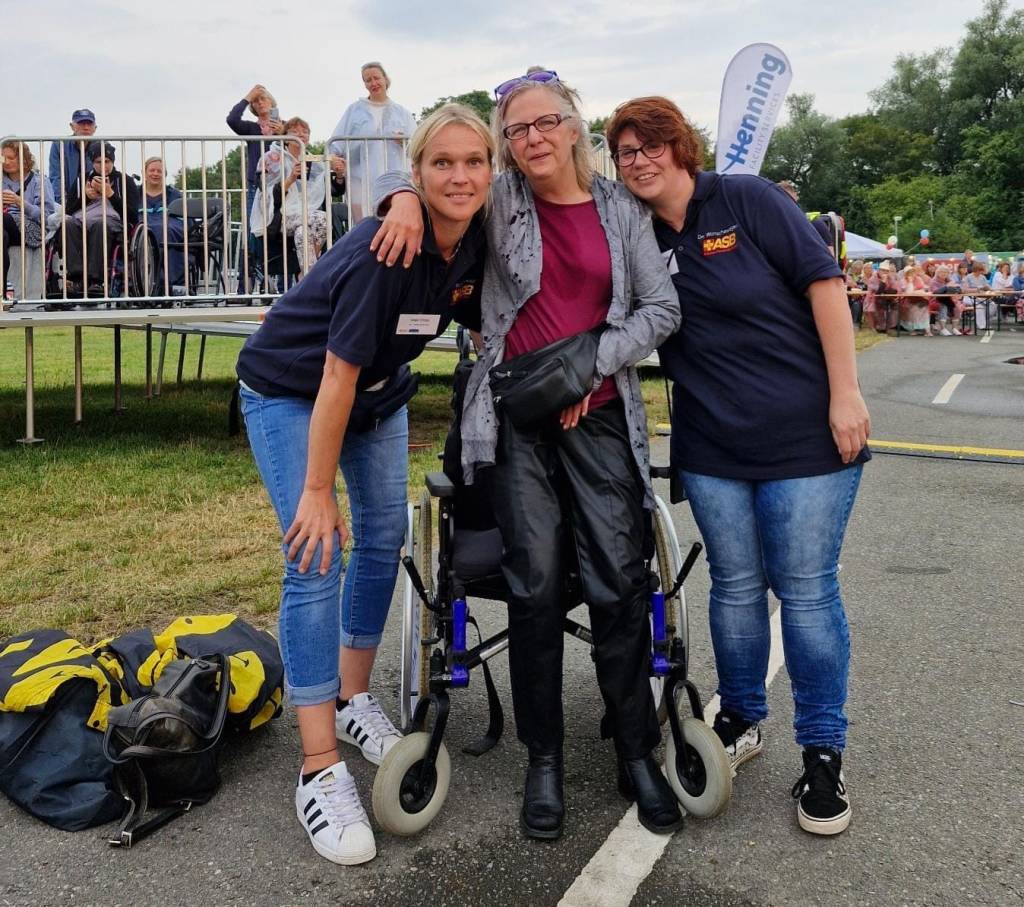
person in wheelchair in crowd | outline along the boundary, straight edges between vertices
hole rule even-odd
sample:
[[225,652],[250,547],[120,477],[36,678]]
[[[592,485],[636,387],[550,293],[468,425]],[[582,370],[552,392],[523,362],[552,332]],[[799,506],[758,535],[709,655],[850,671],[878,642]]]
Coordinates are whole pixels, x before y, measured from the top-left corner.
[[[63,221],[63,237],[57,236],[58,249],[67,254],[64,263],[65,278],[76,287],[75,295],[80,295],[83,287],[90,297],[105,295],[105,280],[112,265],[114,254],[128,229],[138,222],[140,206],[140,192],[133,178],[122,175],[115,167],[115,150],[112,144],[95,141],[86,148],[88,173],[84,186],[75,188],[68,198]],[[83,223],[86,237],[83,251]]]
[[23,229],[25,249],[37,249],[42,246],[47,228],[46,220],[55,208],[50,185],[35,168],[35,160],[27,144],[16,140],[6,140],[0,146],[2,158],[2,188],[3,252],[2,274],[4,281],[18,288],[22,275],[10,273],[10,248],[20,249]]
[[[255,237],[261,237],[275,220],[277,212],[281,213],[283,235],[294,243],[300,273],[304,273],[319,257],[326,241],[327,231],[325,165],[319,161],[304,160],[304,152],[310,138],[310,129],[307,121],[294,116],[285,123],[285,134],[297,136],[302,142],[290,139],[274,144],[262,157],[257,168],[258,187],[250,215],[250,228]],[[257,243],[257,255],[261,252]]]
[[674,103],[659,96],[625,102],[613,114],[606,128],[608,144],[625,186],[652,209],[657,240],[666,257],[683,315],[683,327],[658,349],[662,366],[673,381],[672,459],[706,546],[711,577],[710,620],[722,708],[713,725],[736,766],[757,755],[763,746],[759,723],[767,717],[766,675],[770,646],[768,588],[780,599],[783,643],[795,701],[794,727],[805,770],[792,789],[800,828],[815,834],[836,834],[848,827],[851,811],[841,767],[847,727],[845,708],[849,662],[849,632],[838,583],[838,557],[868,452],[869,416],[858,386],[852,326],[840,269],[807,221],[780,188],[757,176],[701,173],[701,138]]
[[[377,765],[400,735],[369,691],[370,675],[391,601],[406,524],[408,455],[407,403],[417,386],[407,364],[454,319],[478,331],[485,242],[481,217],[491,180],[494,146],[489,131],[472,109],[448,104],[421,122],[410,143],[413,171],[430,231],[423,252],[408,271],[386,267],[369,248],[378,221],[369,219],[339,241],[272,308],[258,332],[245,343],[237,363],[242,408],[254,457],[280,523],[285,564],[280,613],[280,640],[290,695],[297,711],[304,759],[295,796],[297,815],[317,852],[336,863],[357,864],[375,857],[375,843],[353,779],[338,755],[338,739],[357,746],[365,758]],[[354,543],[342,586],[342,550],[348,534],[335,497],[335,478],[340,463],[351,507]]]
[[[154,239],[157,248],[164,249],[166,235],[166,251],[162,258],[168,262],[167,275],[168,288],[184,284],[185,258],[181,245],[185,235],[185,223],[183,217],[169,215],[166,208],[183,197],[182,191],[166,182],[164,160],[158,156],[147,158],[144,164],[144,178],[138,220],[140,224],[145,223]],[[158,284],[155,288],[158,295],[163,293],[164,288]]]
[[[636,800],[640,822],[655,833],[671,833],[683,823],[677,799],[651,753],[662,741],[649,679],[651,637],[648,613],[649,580],[643,549],[648,511],[653,507],[646,416],[635,366],[679,326],[679,307],[644,208],[620,185],[595,174],[588,130],[579,110],[578,95],[549,70],[535,70],[499,85],[492,125],[504,171],[495,181],[483,302],[484,348],[468,384],[462,422],[462,450],[467,482],[486,481],[504,544],[502,570],[509,589],[509,661],[517,733],[529,756],[520,826],[528,837],[558,839],[564,824],[562,674],[567,534],[578,555],[583,600],[589,606],[598,681],[606,709],[602,732],[615,740],[621,793]],[[529,425],[516,425],[495,403],[487,377],[492,368],[542,347],[595,329],[601,329],[592,391],[563,411]],[[413,195],[394,195],[388,220],[404,232],[418,216]],[[390,173],[379,189],[397,188],[402,177]]]

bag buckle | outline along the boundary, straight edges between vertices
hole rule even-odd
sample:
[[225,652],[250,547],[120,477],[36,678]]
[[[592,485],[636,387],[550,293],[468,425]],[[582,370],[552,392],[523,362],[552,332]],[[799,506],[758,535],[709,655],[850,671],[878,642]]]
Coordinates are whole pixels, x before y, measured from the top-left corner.
[[133,835],[131,831],[121,831],[118,837],[108,839],[109,846],[114,847],[122,847],[126,849],[130,849],[132,845]]

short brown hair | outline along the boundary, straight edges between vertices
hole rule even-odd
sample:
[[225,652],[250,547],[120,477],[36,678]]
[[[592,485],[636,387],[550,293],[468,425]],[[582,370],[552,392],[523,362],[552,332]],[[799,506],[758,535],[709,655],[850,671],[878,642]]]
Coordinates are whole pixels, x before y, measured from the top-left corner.
[[23,175],[27,177],[35,167],[35,160],[27,143],[16,140],[6,140],[0,146],[0,151],[10,148],[14,149],[20,156],[22,164]]
[[286,135],[291,133],[295,126],[300,125],[305,126],[306,130],[311,132],[309,123],[300,117],[296,116],[289,119],[285,122],[283,128]]
[[703,157],[703,142],[699,133],[671,100],[657,95],[629,100],[616,108],[606,126],[606,138],[612,155],[617,152],[620,134],[627,128],[632,128],[642,141],[661,141],[670,146],[676,164],[685,170],[693,177],[702,169]]

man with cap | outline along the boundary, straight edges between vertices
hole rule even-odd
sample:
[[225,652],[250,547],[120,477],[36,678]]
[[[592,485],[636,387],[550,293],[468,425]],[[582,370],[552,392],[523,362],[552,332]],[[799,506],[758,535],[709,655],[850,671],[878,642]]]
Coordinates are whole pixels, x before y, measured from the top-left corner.
[[[133,178],[124,176],[115,168],[115,149],[112,144],[95,141],[86,146],[86,179],[83,187],[75,186],[67,195],[64,223],[64,240],[67,253],[66,274],[70,280],[86,284],[90,295],[101,295],[98,291],[103,289],[105,271],[108,267],[115,245],[139,219],[140,191]],[[83,274],[83,223],[86,236],[85,272]],[[106,262],[104,258],[104,232],[106,236]]]
[[[53,190],[54,198],[63,203],[65,197],[71,195],[72,189],[81,176],[81,152],[87,142],[83,141],[94,134],[96,130],[96,117],[90,109],[83,108],[73,111],[70,126],[74,138],[52,143],[49,156],[48,176]],[[61,146],[63,146],[63,185],[61,175]],[[88,175],[88,161],[85,168]]]

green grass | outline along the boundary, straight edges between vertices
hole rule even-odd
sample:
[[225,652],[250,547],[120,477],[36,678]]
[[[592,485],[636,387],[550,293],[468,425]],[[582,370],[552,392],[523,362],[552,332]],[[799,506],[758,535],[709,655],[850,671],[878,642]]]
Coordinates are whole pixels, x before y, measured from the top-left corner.
[[[83,330],[85,395],[83,424],[73,425],[73,329],[36,330],[36,433],[46,443],[27,447],[14,443],[24,432],[24,332],[0,330],[0,637],[42,626],[62,628],[81,639],[94,639],[145,624],[157,629],[178,614],[234,611],[265,627],[276,622],[280,577],[279,530],[244,439],[227,435],[227,406],[233,383],[233,365],[242,341],[228,338],[208,338],[203,381],[187,380],[180,389],[174,382],[178,340],[170,341],[163,396],[147,401],[144,395],[144,334],[123,331],[123,412],[113,413],[113,330],[92,328]],[[414,367],[423,374],[419,393],[410,406],[410,493],[418,497],[425,473],[439,468],[436,456],[448,426],[452,354],[429,352]],[[644,384],[651,426],[667,417],[663,385],[657,373],[646,373]],[[195,378],[199,342],[189,337],[184,376]]]

